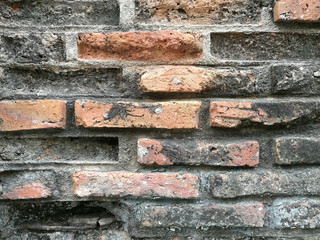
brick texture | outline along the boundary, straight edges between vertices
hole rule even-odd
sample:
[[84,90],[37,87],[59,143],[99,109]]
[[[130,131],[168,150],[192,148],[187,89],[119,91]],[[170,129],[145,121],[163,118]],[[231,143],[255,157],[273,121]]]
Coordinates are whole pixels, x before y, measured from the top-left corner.
[[25,130],[53,128],[62,129],[65,127],[66,115],[66,107],[64,101],[54,100],[38,100],[36,101],[4,101],[0,102],[0,131],[12,131]]
[[240,172],[219,173],[215,174],[211,177],[211,190],[213,196],[221,198],[233,198],[238,196],[265,195],[279,195],[283,196],[302,195],[318,195],[320,191],[317,181],[319,181],[319,169],[306,169],[308,170],[282,171],[276,171]]
[[201,104],[199,101],[184,101],[151,103],[145,102],[146,103],[130,102],[111,102],[109,103],[97,102],[89,100],[77,100],[75,104],[75,112],[76,122],[78,126],[82,126],[87,128],[90,127],[135,128],[153,128],[176,129],[196,129],[199,125],[199,112]]
[[55,179],[52,173],[48,172],[31,172],[27,173],[19,172],[4,172],[0,174],[2,186],[0,197],[0,199],[18,200],[21,199],[35,199],[46,198],[50,197],[55,186],[54,185]]
[[145,197],[150,198],[155,197],[174,198],[189,199],[198,197],[197,183],[198,179],[195,175],[189,174],[178,174],[174,173],[170,174],[158,173],[144,173],[122,172],[78,172],[73,174],[73,184],[74,194],[79,197],[122,197],[126,196],[139,197]]
[[317,0],[284,0],[280,0],[275,3],[274,12],[274,21],[277,22],[287,21],[306,22],[320,22],[320,2]]
[[275,102],[271,101],[233,101],[212,101],[210,107],[210,125],[213,127],[219,127],[232,128],[241,126],[245,126],[257,124],[269,126],[282,124],[282,125],[299,123],[309,121],[309,122],[316,119],[318,115],[318,102],[306,101],[307,102],[291,100],[290,102],[286,101],[279,101]]
[[258,22],[260,19],[261,8],[260,1],[244,0],[222,0],[218,1],[208,0],[210,1],[203,0],[190,2],[185,0],[167,0],[163,1],[157,0],[152,1],[138,0],[136,2],[137,10],[137,18],[139,22],[158,23],[181,24],[181,23],[188,24],[220,24],[237,22],[238,23],[251,23]]
[[119,32],[107,34],[99,33],[79,34],[78,47],[78,57],[83,59],[94,60],[126,60],[131,61],[135,60],[140,61],[158,61],[197,60],[201,57],[202,53],[200,36],[192,33],[186,33],[175,31],[155,31],[153,32],[127,32],[123,33]]
[[259,144],[256,142],[249,142],[217,144],[209,143],[208,142],[186,143],[186,142],[177,144],[177,141],[145,139],[138,139],[138,160],[139,164],[154,165],[200,165],[225,166],[233,167],[240,166],[250,166],[252,167],[258,165],[259,161]]
[[142,226],[149,227],[169,227],[173,226],[178,227],[190,227],[194,228],[207,227],[225,227],[229,226],[236,227],[262,227],[264,223],[264,206],[260,203],[240,203],[236,205],[219,205],[221,204],[213,205],[189,204],[181,204],[177,206],[171,205],[141,205],[141,212],[139,221]]
[[276,152],[277,156],[276,163],[285,165],[298,164],[319,164],[319,148],[320,140],[316,138],[288,137],[284,137],[282,138],[278,138],[275,140],[276,148]]
[[212,93],[228,95],[229,94],[239,95],[249,93],[257,93],[256,86],[256,78],[258,78],[258,72],[252,69],[241,70],[233,68],[225,69],[217,69],[203,68],[191,66],[160,66],[158,67],[146,67],[141,69],[141,75],[140,86],[143,91],[146,92],[195,93]]
[[293,229],[297,228],[302,229],[311,229],[320,227],[320,204],[319,200],[315,199],[303,198],[297,199],[287,199],[279,200],[275,201],[271,209],[272,212],[271,215],[272,216],[271,223],[273,227],[282,229],[289,228]]

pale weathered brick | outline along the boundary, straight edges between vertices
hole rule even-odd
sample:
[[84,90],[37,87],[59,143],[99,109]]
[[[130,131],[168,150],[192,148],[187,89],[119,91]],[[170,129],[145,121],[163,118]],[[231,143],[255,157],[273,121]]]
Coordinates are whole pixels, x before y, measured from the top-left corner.
[[137,102],[99,102],[88,100],[77,100],[75,103],[75,117],[77,126],[90,127],[135,128],[153,128],[176,129],[196,129],[199,125],[199,113],[201,102],[197,101],[182,101],[160,102],[145,102],[141,103]]
[[78,47],[78,57],[83,59],[92,60],[124,60],[155,61],[167,61],[198,60],[202,55],[202,43],[199,35],[192,33],[187,33],[176,31],[151,31],[149,32],[125,32],[103,33],[97,33],[79,34]]
[[190,174],[166,173],[146,173],[124,172],[95,172],[83,171],[81,172],[77,172],[73,174],[73,184],[74,194],[79,197],[125,197],[125,196],[153,198],[153,197],[176,198],[188,199],[191,198],[197,198],[198,196],[197,182],[198,180],[197,176]]
[[39,129],[54,128],[63,129],[65,128],[66,114],[66,106],[64,101],[56,100],[38,100],[34,101],[4,101],[0,102],[0,131],[11,131],[26,130]]

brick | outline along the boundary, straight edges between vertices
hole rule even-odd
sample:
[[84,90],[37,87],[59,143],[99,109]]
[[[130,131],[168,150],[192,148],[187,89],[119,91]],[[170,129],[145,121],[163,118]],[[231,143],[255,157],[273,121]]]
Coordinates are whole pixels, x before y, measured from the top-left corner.
[[211,192],[214,197],[223,198],[232,198],[240,196],[265,196],[269,195],[276,196],[309,195],[319,195],[320,189],[318,182],[320,181],[320,176],[319,178],[320,170],[318,169],[296,169],[287,171],[283,170],[258,171],[218,173],[211,176]]
[[121,87],[122,77],[121,70],[117,68],[87,68],[83,69],[61,68],[47,69],[37,68],[33,69],[25,68],[19,68],[4,68],[0,77],[0,84],[4,90],[0,94],[0,96],[13,96],[18,94],[25,95],[30,95],[45,96],[52,95],[56,96],[85,95],[90,95],[94,94],[96,95],[121,96]]
[[181,129],[196,129],[199,125],[199,113],[201,102],[197,101],[182,101],[160,102],[153,103],[147,102],[142,103],[134,102],[110,102],[106,103],[102,102],[97,102],[89,100],[77,100],[75,103],[75,117],[77,126],[87,127],[85,128],[94,127],[130,128],[148,128]]
[[51,172],[45,172],[6,172],[0,173],[2,188],[0,192],[0,199],[8,199],[12,200],[21,199],[34,199],[47,198],[51,196],[54,185],[55,179]]
[[284,65],[282,64],[280,65],[275,65],[271,67],[272,92],[276,94],[292,94],[311,95],[320,94],[320,65],[314,64],[288,64]]
[[320,153],[319,146],[320,148],[320,139],[315,138],[301,137],[284,137],[282,138],[278,138],[275,140],[276,146],[276,152],[277,156],[276,163],[281,164],[287,165],[296,164],[316,164],[320,163],[319,155]]
[[166,61],[199,60],[202,54],[202,43],[200,39],[200,36],[193,33],[186,33],[175,31],[152,31],[148,32],[125,32],[103,33],[97,33],[79,34],[78,47],[78,57],[82,59],[91,60],[122,60],[135,61]]
[[260,203],[239,203],[234,205],[230,204],[217,204],[213,205],[205,204],[180,204],[176,205],[168,204],[152,205],[144,204],[140,206],[139,220],[138,218],[139,224],[144,227],[171,227],[190,228],[213,227],[263,227],[264,221],[264,206]]
[[181,198],[183,199],[198,198],[197,182],[198,180],[197,176],[190,174],[184,174],[172,173],[168,174],[160,173],[145,173],[123,172],[95,172],[84,171],[80,172],[73,173],[73,184],[74,194],[79,197],[123,197],[128,196],[154,198],[160,197],[169,198]]
[[319,60],[320,48],[318,44],[320,40],[320,34],[281,33],[249,33],[251,34],[243,33],[211,33],[211,53],[213,57],[217,59],[234,60],[290,60],[294,61],[305,60]]
[[54,128],[63,129],[65,128],[66,114],[66,105],[64,101],[54,100],[38,100],[34,101],[4,101],[0,102],[0,131],[17,131],[22,130],[45,129]]
[[189,1],[185,0],[155,0],[151,1],[143,0],[136,0],[136,10],[137,22],[159,24],[157,23],[176,24],[215,24],[238,23],[257,23],[260,21],[261,7],[261,0],[222,0],[218,1],[210,0]]
[[229,166],[233,167],[240,166],[250,166],[252,167],[258,165],[259,161],[259,146],[258,142],[217,143],[217,144],[205,141],[187,142],[178,142],[175,140],[157,140],[142,138],[138,139],[138,161],[140,164],[151,165],[201,165],[224,166]]
[[67,164],[80,162],[84,163],[90,160],[90,163],[97,162],[116,162],[118,159],[118,138],[98,137],[48,137],[46,138],[12,138],[0,139],[0,162],[15,163],[40,163],[45,164],[50,162],[57,163],[67,163]]
[[16,24],[29,25],[54,26],[87,25],[118,25],[119,21],[119,7],[117,1],[113,0],[107,1],[81,1],[81,5],[77,2],[59,1],[31,1],[33,2],[16,1],[12,2],[6,1],[0,3],[0,23],[8,25],[18,25]]
[[212,101],[210,107],[210,125],[213,127],[218,127],[233,128],[237,127],[257,124],[269,126],[283,124],[281,125],[295,124],[315,120],[319,114],[317,107],[318,103],[315,101],[289,100],[281,100],[277,101],[267,100],[248,100],[242,101]]
[[271,208],[271,226],[280,229],[290,228],[293,229],[295,228],[306,229],[320,228],[320,201],[316,199],[304,198],[292,199],[286,199],[276,200],[273,204]]
[[319,0],[280,0],[275,3],[274,10],[274,21],[277,22],[287,21],[298,22],[320,22],[320,4]]
[[5,33],[0,36],[0,60],[5,62],[10,61],[21,63],[31,63],[54,62],[61,61],[65,60],[65,56],[64,45],[65,37],[63,34],[49,33],[9,33]]
[[151,67],[145,67],[140,69],[141,75],[140,87],[145,92],[166,92],[189,93],[205,93],[207,92],[226,95],[238,95],[259,93],[256,86],[259,79],[259,73],[258,69],[234,69],[236,68],[220,69],[205,68],[190,66],[153,66]]

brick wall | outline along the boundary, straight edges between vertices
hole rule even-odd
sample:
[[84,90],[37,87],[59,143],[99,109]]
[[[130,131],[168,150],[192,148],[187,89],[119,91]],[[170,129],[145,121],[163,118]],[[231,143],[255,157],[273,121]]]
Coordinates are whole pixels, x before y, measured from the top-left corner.
[[193,0],[73,0],[30,1],[8,0],[0,2],[0,131],[0,239],[19,240],[73,240],[96,239],[107,240],[144,239],[196,240],[257,239],[319,239],[320,233],[320,97],[320,0]]

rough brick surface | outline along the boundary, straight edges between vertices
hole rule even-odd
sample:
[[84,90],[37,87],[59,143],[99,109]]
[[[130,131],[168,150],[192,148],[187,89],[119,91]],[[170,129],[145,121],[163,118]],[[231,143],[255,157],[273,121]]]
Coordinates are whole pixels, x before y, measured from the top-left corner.
[[20,172],[4,172],[0,174],[2,187],[0,193],[0,199],[8,199],[12,200],[21,199],[33,199],[46,198],[52,195],[52,190],[54,186],[55,179],[52,173],[48,172],[24,172],[26,173]]
[[26,163],[35,162],[44,164],[50,162],[63,162],[67,163],[76,162],[80,162],[85,163],[89,158],[91,162],[103,162],[118,161],[118,142],[116,138],[90,137],[64,137],[56,138],[50,137],[52,138],[20,138],[0,139],[0,162],[15,162]]
[[152,1],[142,0],[136,0],[137,10],[137,18],[139,22],[179,24],[183,23],[186,24],[209,24],[234,23],[232,22],[241,23],[251,23],[260,21],[261,5],[261,0],[222,0],[218,1],[210,0],[191,1],[181,0],[167,0],[163,1],[157,0]]
[[205,68],[190,66],[160,66],[154,67],[145,67],[140,70],[142,73],[140,83],[141,89],[145,92],[179,92],[177,93],[207,92],[228,95],[233,94],[238,95],[258,92],[256,88],[256,78],[258,78],[258,73],[253,69],[240,70],[235,68],[223,69],[217,69]]
[[320,2],[317,0],[280,0],[275,3],[274,12],[274,21],[277,22],[285,21],[308,22],[320,22]]
[[197,101],[180,101],[164,102],[150,103],[146,102],[142,103],[134,102],[112,102],[108,103],[91,101],[92,100],[77,100],[75,104],[75,112],[76,122],[78,126],[89,127],[137,128],[156,128],[175,129],[184,128],[189,129],[198,128],[199,124],[199,113],[201,102]]
[[65,127],[66,115],[66,107],[64,101],[54,100],[39,100],[35,101],[4,101],[0,102],[0,131],[10,131],[27,130],[38,129],[55,128],[62,129]]
[[281,164],[287,165],[294,164],[316,164],[320,163],[319,155],[320,139],[315,138],[301,137],[285,137],[281,138],[278,138],[275,140],[277,156],[276,163]]
[[256,166],[259,162],[259,144],[256,142],[243,142],[235,143],[215,144],[203,141],[188,143],[179,143],[176,141],[147,139],[143,138],[138,140],[138,161],[140,164],[153,165],[171,165],[175,164],[190,165],[202,165],[225,166],[235,167],[236,166]]
[[320,55],[320,51],[319,44],[320,34],[307,34],[285,33],[252,33],[248,34],[244,33],[213,33],[211,36],[211,50],[212,56],[218,59],[239,60],[283,60],[283,59],[295,61],[302,60],[312,60],[310,59],[318,60],[318,56]]
[[292,124],[307,121],[311,121],[317,118],[318,114],[318,104],[317,102],[289,101],[278,101],[261,100],[257,101],[212,101],[210,107],[210,125],[213,127],[221,127],[232,128],[240,126],[246,126],[255,124],[259,124],[268,126],[282,124]]
[[240,203],[235,205],[224,205],[220,204],[212,205],[190,204],[180,204],[176,206],[168,204],[156,205],[144,205],[140,206],[141,212],[139,221],[142,226],[147,227],[179,227],[184,228],[189,227],[193,228],[208,227],[262,227],[264,223],[264,208],[263,204],[257,203]]
[[35,63],[50,62],[61,61],[65,59],[65,55],[64,42],[65,38],[63,34],[47,33],[34,33],[26,34],[28,33],[12,34],[2,34],[0,37],[0,61],[10,61],[22,63]]
[[[5,91],[0,92],[0,96],[6,97],[15,94],[45,96],[52,95],[57,96],[61,95],[65,96],[78,95],[91,95],[93,94],[98,95],[119,96],[121,91],[121,73],[120,69],[114,68],[87,68],[83,69],[61,68],[48,69],[36,68],[4,68],[0,77],[0,84]],[[19,82],[15,80],[19,78]]]
[[283,199],[275,201],[271,209],[271,223],[272,227],[279,228],[296,228],[305,229],[320,228],[320,201],[316,199],[302,198],[296,199]]
[[198,194],[197,185],[198,177],[191,174],[180,174],[174,173],[170,174],[160,173],[145,173],[123,172],[90,172],[85,171],[81,172],[73,173],[73,184],[74,194],[79,197],[122,197],[126,196],[141,197],[146,197],[150,198],[154,197],[175,198],[189,199],[190,198],[197,198]]
[[202,54],[202,43],[200,39],[200,36],[193,33],[187,33],[175,31],[155,31],[151,32],[127,32],[101,33],[79,34],[78,47],[78,57],[83,59],[94,60],[117,60],[162,61],[198,60]]
[[33,1],[29,2],[21,1],[6,1],[0,3],[0,23],[5,24],[41,25],[45,26],[50,25],[62,26],[69,25],[95,25],[99,24],[103,25],[117,25],[119,21],[119,8],[116,1],[109,1],[105,2],[99,1],[81,1],[81,5],[77,2],[59,1]]
[[263,195],[280,195],[284,196],[299,195],[318,195],[320,192],[320,186],[316,183],[320,181],[319,173],[320,173],[319,169],[296,170],[292,171],[262,171],[254,172],[250,171],[244,172],[235,172],[214,174],[211,178],[211,190],[214,197],[225,198],[233,198],[238,196]]
[[279,65],[272,66],[271,70],[272,92],[276,94],[292,94],[311,95],[315,95],[320,93],[320,65],[314,64],[281,64]]

